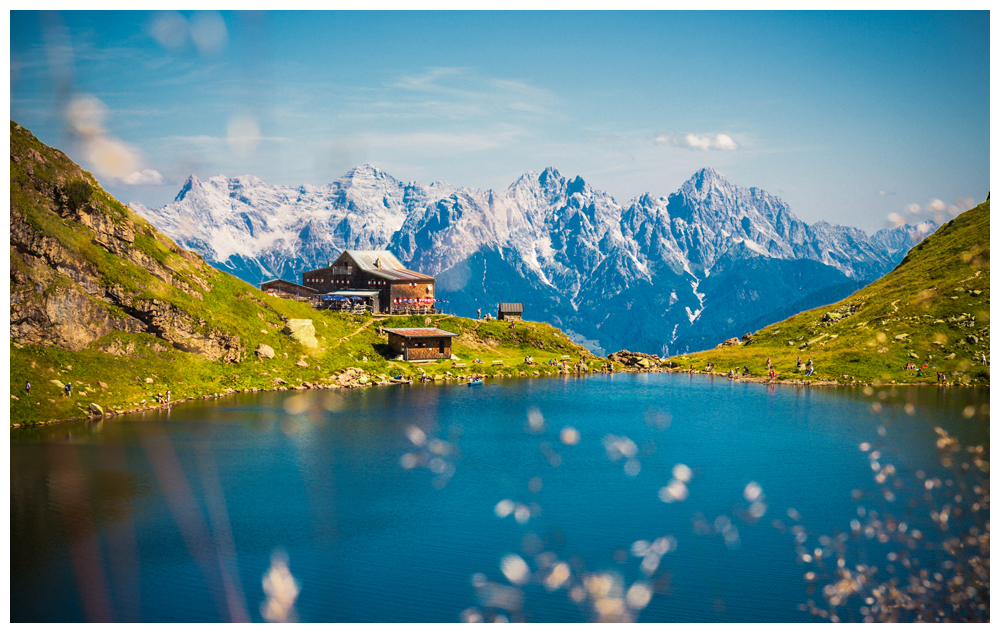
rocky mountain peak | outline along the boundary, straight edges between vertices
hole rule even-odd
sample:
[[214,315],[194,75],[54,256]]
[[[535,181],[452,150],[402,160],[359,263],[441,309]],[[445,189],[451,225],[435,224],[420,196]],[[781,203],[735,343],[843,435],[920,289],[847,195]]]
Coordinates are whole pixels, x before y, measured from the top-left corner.
[[564,179],[558,170],[553,167],[548,167],[538,175],[538,182],[543,185],[548,184],[553,181],[561,183]]
[[344,175],[344,180],[359,181],[376,180],[390,178],[386,173],[374,165],[367,163],[353,168]]
[[181,202],[191,190],[200,187],[201,183],[195,174],[191,174],[185,181],[173,202]]
[[733,187],[720,172],[711,167],[704,167],[693,174],[681,187],[682,191],[686,189],[699,192],[706,195],[714,191],[729,189]]

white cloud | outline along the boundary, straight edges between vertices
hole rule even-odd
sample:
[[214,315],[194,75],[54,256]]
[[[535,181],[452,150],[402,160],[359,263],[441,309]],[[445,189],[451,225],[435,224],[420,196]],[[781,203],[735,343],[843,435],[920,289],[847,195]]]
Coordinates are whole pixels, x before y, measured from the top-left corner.
[[653,141],[658,144],[667,144],[678,147],[682,147],[694,150],[736,150],[741,146],[730,136],[723,133],[713,134],[683,133],[671,133],[658,135]]
[[469,69],[457,67],[435,67],[421,74],[401,76],[386,86],[392,91],[390,98],[373,103],[378,109],[364,114],[377,116],[398,115],[418,116],[439,120],[480,120],[485,123],[520,115],[560,118],[557,99],[549,90],[536,87],[523,81],[480,76]]
[[924,237],[932,232],[935,226],[935,225],[928,221],[925,221],[918,224],[912,232],[913,236],[917,238],[921,238]]
[[938,225],[943,224],[947,219],[946,212],[953,217],[975,206],[975,200],[970,197],[957,197],[953,205],[948,205],[940,199],[933,199],[924,206],[916,203],[910,203],[904,207],[905,211],[913,217],[907,218],[897,213],[890,213],[887,217],[887,221],[893,226],[897,227],[910,223],[917,223],[913,234],[922,236],[928,234],[931,226],[927,217]]
[[124,177],[121,181],[127,185],[160,185],[164,184],[165,180],[161,174],[157,171],[152,169],[145,169],[143,170],[134,172]]

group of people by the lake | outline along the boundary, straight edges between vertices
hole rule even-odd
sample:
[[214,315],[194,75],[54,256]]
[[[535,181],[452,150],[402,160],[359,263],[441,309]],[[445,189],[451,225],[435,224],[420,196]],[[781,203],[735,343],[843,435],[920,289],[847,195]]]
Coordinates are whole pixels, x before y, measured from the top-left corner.
[[[937,370],[936,366],[929,366],[926,362],[922,365],[917,365],[917,364],[908,362],[904,366],[904,370],[909,371],[915,371],[915,374],[910,374],[919,377],[923,377],[926,370],[931,369]],[[944,374],[937,372],[938,382],[945,382],[942,378]]]
[[[810,358],[805,365],[806,369],[805,376],[812,376],[814,372],[814,367],[813,362]],[[803,364],[800,356],[797,360],[797,371],[801,371]]]
[[[727,376],[730,380],[734,380],[740,377],[746,377],[750,376],[750,371],[747,365],[744,365],[742,369],[738,368],[733,368],[728,371]],[[714,364],[713,367],[714,370]]]
[[[731,381],[741,377],[747,377],[751,376],[751,372],[747,364],[741,368],[733,368],[728,371],[726,375]],[[802,372],[805,366],[805,376],[813,376],[815,368],[812,360],[810,358],[804,365],[801,358],[799,357],[796,364],[796,372]],[[779,374],[769,357],[766,361],[767,373],[767,377],[772,380],[778,378]],[[706,367],[706,371],[714,372],[715,366],[711,363]]]

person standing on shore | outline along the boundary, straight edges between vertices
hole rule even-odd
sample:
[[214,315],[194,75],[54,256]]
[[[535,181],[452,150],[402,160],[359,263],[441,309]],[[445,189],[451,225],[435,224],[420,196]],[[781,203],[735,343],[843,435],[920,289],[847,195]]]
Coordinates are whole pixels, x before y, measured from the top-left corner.
[[168,390],[166,393],[166,403],[169,405],[171,398],[171,392],[168,388]]

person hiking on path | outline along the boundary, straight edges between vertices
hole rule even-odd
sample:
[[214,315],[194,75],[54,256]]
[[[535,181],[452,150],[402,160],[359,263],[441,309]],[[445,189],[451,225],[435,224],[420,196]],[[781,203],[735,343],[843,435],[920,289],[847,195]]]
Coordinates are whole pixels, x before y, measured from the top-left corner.
[[801,357],[798,357],[797,360],[797,369],[800,369],[802,365]]
[[65,394],[67,397],[71,396],[72,386],[73,385],[69,382],[68,381],[65,385],[64,390],[65,388]]
[[766,362],[769,371],[770,369],[771,371],[772,364],[770,358],[768,358]]
[[25,385],[26,394],[29,395],[30,395],[31,385],[30,381],[26,381],[26,387]]

